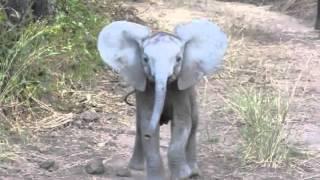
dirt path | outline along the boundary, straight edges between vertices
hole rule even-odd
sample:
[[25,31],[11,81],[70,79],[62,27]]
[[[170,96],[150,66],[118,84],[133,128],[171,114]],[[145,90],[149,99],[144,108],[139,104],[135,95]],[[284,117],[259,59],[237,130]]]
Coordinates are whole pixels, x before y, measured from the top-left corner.
[[[171,31],[176,24],[198,18],[206,17],[216,21],[227,33],[230,40],[230,45],[224,70],[221,74],[208,77],[208,82],[202,81],[198,86],[201,125],[198,133],[199,145],[198,152],[200,167],[202,171],[202,179],[284,179],[319,179],[320,169],[320,80],[320,47],[319,34],[313,31],[311,27],[300,24],[293,18],[249,5],[210,1],[208,5],[201,4],[196,7],[191,8],[187,6],[176,8],[170,5],[158,3],[149,4],[137,3],[132,5],[139,9],[142,19],[156,19],[159,24],[159,29]],[[117,172],[126,166],[132,151],[134,139],[134,108],[126,105],[122,102],[122,96],[129,90],[122,85],[114,82],[118,79],[108,71],[96,90],[88,94],[92,95],[91,101],[99,105],[91,106],[98,113],[89,113],[91,117],[77,116],[72,124],[60,129],[40,134],[38,138],[33,138],[27,141],[32,143],[26,144],[18,140],[13,147],[21,158],[0,165],[0,179],[136,179],[143,179],[143,173],[131,171],[131,177],[118,177]],[[296,93],[289,118],[289,123],[294,129],[290,138],[290,142],[300,148],[304,147],[315,155],[307,160],[297,162],[294,167],[283,169],[276,169],[256,168],[244,166],[238,153],[238,148],[240,143],[237,116],[227,108],[223,98],[227,95],[229,89],[239,83],[248,83],[253,77],[255,83],[264,83],[271,82],[277,86],[284,92],[289,91],[296,85]],[[93,158],[102,158],[107,170],[103,175],[88,175],[84,170],[85,164]],[[170,135],[168,130],[168,126],[164,126],[161,131],[161,151],[165,160]],[[55,160],[55,165],[46,170],[38,165],[50,159]],[[300,83],[296,84],[298,78]]]

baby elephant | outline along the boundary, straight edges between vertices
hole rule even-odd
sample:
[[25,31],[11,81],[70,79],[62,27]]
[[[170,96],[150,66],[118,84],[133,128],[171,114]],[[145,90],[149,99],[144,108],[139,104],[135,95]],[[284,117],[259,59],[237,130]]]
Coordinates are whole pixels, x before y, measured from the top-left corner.
[[196,155],[196,132],[198,121],[198,113],[194,86],[202,77],[215,71],[221,63],[227,47],[227,36],[220,30],[218,26],[207,20],[195,20],[189,23],[178,25],[175,29],[174,34],[163,32],[152,33],[148,27],[131,22],[121,21],[114,22],[103,28],[98,37],[98,49],[103,61],[115,70],[131,85],[135,88],[136,102],[136,135],[133,155],[128,166],[133,169],[140,170],[144,169],[145,161],[146,163],[147,180],[161,180],[165,179],[163,164],[161,159],[159,147],[159,125],[166,123],[171,122],[171,140],[168,153],[169,168],[171,172],[171,179],[183,179],[199,174]]

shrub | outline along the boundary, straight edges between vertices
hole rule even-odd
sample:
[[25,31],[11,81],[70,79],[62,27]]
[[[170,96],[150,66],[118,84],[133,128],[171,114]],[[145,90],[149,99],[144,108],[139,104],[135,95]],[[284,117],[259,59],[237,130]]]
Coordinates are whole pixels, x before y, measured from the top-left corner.
[[69,1],[57,1],[57,11],[55,16],[47,21],[26,23],[26,25],[21,25],[13,26],[8,24],[3,11],[0,16],[1,23],[0,28],[1,32],[0,37],[1,43],[0,56],[0,105],[8,104],[10,102],[16,101],[21,102],[29,99],[29,97],[37,97],[43,93],[57,90],[62,87],[57,85],[59,81],[63,80],[68,82],[80,82],[91,78],[101,66],[101,62],[96,49],[96,37],[98,32],[106,22],[101,16],[95,14],[93,10],[81,0],[71,0]]

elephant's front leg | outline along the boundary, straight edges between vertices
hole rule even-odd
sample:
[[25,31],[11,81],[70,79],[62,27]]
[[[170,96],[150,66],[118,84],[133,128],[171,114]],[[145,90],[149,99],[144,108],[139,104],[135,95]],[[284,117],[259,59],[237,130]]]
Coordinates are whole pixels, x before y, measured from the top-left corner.
[[141,123],[139,119],[140,118],[136,118],[136,132],[134,148],[133,154],[129,163],[129,168],[136,170],[143,170],[144,168],[144,157],[142,141],[141,128]]
[[191,176],[192,172],[187,162],[186,155],[186,148],[190,133],[191,127],[191,118],[190,111],[185,111],[186,109],[182,107],[181,106],[185,106],[181,104],[180,105],[180,107],[175,107],[174,112],[174,117],[171,126],[171,140],[168,153],[168,157],[169,165],[171,173],[171,179],[182,179],[187,178]]
[[186,155],[188,163],[192,171],[192,176],[200,176],[200,170],[198,166],[197,161],[196,147],[197,143],[196,140],[196,136],[198,124],[199,117],[198,114],[198,107],[196,97],[196,93],[194,89],[193,88],[190,94],[191,110],[192,126],[188,142],[186,150]]
[[146,162],[146,166],[147,180],[164,180],[165,178],[163,163],[161,159],[160,153],[159,130],[159,124],[153,136],[152,137],[147,139],[142,136],[141,135],[147,133],[145,132],[148,128],[150,123],[151,113],[152,115],[153,96],[149,94],[139,93],[138,92],[136,98],[137,104],[137,118],[139,122],[140,133],[141,138],[141,142],[144,155],[144,158]]
[[192,120],[192,126],[190,134],[187,145],[186,150],[186,158],[189,165],[192,171],[191,176],[200,176],[200,170],[197,163],[196,146],[196,136],[197,124],[198,122],[193,119]]
[[[143,137],[142,143],[143,141],[143,147],[145,155],[146,163],[147,179],[150,180],[164,180],[165,178],[165,176],[163,164],[160,154],[159,143],[159,126],[156,130],[155,135],[148,139],[144,138]],[[143,130],[148,129],[145,127],[142,130],[143,133]]]

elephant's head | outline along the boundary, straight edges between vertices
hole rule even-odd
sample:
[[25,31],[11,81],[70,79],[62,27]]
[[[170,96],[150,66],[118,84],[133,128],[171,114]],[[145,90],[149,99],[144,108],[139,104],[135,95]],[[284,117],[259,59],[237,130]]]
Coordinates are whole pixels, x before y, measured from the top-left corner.
[[222,61],[227,45],[227,39],[225,34],[220,30],[218,26],[206,20],[195,20],[190,23],[178,25],[175,29],[175,34],[163,33],[157,33],[152,35],[151,31],[148,27],[133,23],[124,21],[120,21],[114,22],[106,26],[100,33],[98,39],[98,49],[104,62],[120,73],[121,76],[138,91],[145,91],[147,81],[153,81],[155,84],[155,98],[152,116],[150,122],[149,130],[143,135],[146,137],[151,137],[159,123],[159,120],[163,109],[167,87],[167,83],[172,81],[177,80],[179,90],[183,90],[192,86],[198,82],[202,76],[214,72]]

